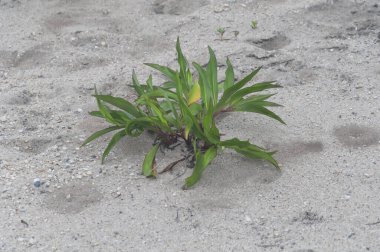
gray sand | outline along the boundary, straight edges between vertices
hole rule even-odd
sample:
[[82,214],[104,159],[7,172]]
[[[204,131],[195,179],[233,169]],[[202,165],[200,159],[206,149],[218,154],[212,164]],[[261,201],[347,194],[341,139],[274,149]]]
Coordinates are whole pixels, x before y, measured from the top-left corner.
[[[374,0],[365,1],[225,0],[149,0],[0,0],[0,224],[0,251],[298,251],[380,251],[380,84],[380,8]],[[151,62],[172,66],[176,65],[175,42],[178,35],[187,59],[207,63],[207,44],[215,49],[220,65],[221,79],[225,70],[225,58],[229,57],[239,78],[258,66],[264,66],[256,80],[276,80],[284,86],[272,100],[285,106],[275,110],[288,124],[283,125],[259,115],[244,113],[226,115],[218,124],[227,137],[235,136],[279,151],[276,156],[282,166],[282,172],[261,161],[250,160],[228,151],[221,153],[205,173],[200,183],[188,191],[181,190],[184,178],[192,172],[184,163],[153,181],[140,175],[141,163],[152,142],[152,136],[144,135],[139,139],[124,139],[113,151],[105,164],[101,166],[99,158],[110,137],[97,141],[84,148],[78,148],[85,137],[107,125],[87,113],[97,108],[92,96],[95,84],[102,93],[120,96],[133,100],[135,95],[130,87],[132,69],[144,81],[152,70],[142,64]],[[158,169],[181,157],[180,149],[158,154]],[[222,42],[216,31],[220,27],[227,27]],[[33,180],[38,177],[43,182],[40,188],[33,188]],[[258,28],[254,30],[249,26],[252,20],[258,20]],[[164,79],[154,72],[154,79],[157,84]],[[234,30],[240,31],[235,40]]]

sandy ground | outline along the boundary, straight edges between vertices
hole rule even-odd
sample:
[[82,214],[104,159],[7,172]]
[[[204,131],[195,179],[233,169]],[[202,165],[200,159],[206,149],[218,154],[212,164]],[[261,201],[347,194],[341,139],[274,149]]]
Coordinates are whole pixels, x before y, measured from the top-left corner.
[[[380,8],[375,1],[320,1],[272,0],[262,1],[160,0],[0,0],[0,251],[298,251],[380,251],[380,85]],[[133,68],[143,81],[152,70],[142,64],[149,61],[175,67],[175,40],[178,35],[181,39],[184,52],[190,60],[207,63],[207,44],[214,48],[220,63],[221,74],[225,69],[225,57],[230,57],[239,78],[257,66],[264,66],[257,80],[276,80],[284,86],[273,99],[286,107],[275,110],[287,122],[285,126],[256,114],[231,114],[221,120],[218,125],[227,136],[236,136],[278,150],[276,156],[282,167],[281,173],[263,162],[249,160],[230,152],[222,153],[208,169],[200,183],[191,190],[180,190],[184,179],[192,171],[184,164],[152,181],[140,176],[140,164],[152,141],[148,134],[140,139],[126,139],[116,147],[105,164],[101,166],[99,157],[109,138],[104,138],[84,148],[79,148],[82,141],[94,131],[106,125],[86,113],[95,108],[94,85],[103,93],[134,99],[135,95],[129,86]],[[181,150],[158,154],[158,169],[180,156]],[[216,33],[218,26],[227,28],[222,42]],[[33,186],[34,178],[40,178],[43,184],[39,189]],[[254,30],[249,26],[253,19],[258,20],[258,28]],[[159,84],[162,76],[155,74],[154,78]],[[234,39],[234,30],[240,31]]]

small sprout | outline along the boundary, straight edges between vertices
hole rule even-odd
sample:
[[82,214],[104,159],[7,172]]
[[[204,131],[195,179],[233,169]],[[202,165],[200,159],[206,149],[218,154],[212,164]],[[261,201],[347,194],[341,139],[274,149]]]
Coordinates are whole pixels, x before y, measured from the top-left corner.
[[238,35],[239,35],[239,31],[235,30],[236,31],[233,31],[235,38],[236,40]]
[[251,23],[251,28],[253,29],[257,29],[257,20],[253,20]]
[[221,27],[217,29],[217,31],[220,35],[220,40],[223,40],[223,36],[225,32],[225,28],[223,27]]

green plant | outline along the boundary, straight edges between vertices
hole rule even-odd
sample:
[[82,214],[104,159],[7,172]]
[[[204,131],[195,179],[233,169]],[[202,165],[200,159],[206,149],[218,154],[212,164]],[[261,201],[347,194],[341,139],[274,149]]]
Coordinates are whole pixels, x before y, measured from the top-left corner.
[[252,20],[251,23],[251,28],[253,29],[257,29],[257,20]]
[[91,115],[102,118],[112,125],[93,134],[82,144],[84,145],[103,135],[112,131],[117,131],[111,139],[102,156],[102,164],[112,149],[120,139],[126,136],[137,137],[145,131],[153,132],[157,136],[153,146],[146,156],[142,166],[143,174],[148,177],[156,177],[158,173],[156,167],[155,156],[160,146],[168,148],[179,141],[185,142],[189,150],[188,155],[182,159],[174,162],[165,168],[163,172],[173,168],[179,162],[191,158],[196,162],[191,176],[186,178],[184,188],[188,188],[194,185],[200,178],[205,169],[216,156],[217,152],[225,148],[230,148],[247,157],[266,160],[278,168],[278,164],[273,157],[274,152],[270,152],[247,141],[242,141],[236,138],[223,140],[215,122],[217,116],[224,112],[242,111],[258,113],[272,118],[284,123],[280,117],[265,107],[281,106],[266,100],[274,94],[255,94],[258,92],[273,88],[280,88],[274,81],[262,82],[247,86],[254,76],[259,72],[260,68],[255,69],[248,75],[239,81],[235,82],[234,69],[228,58],[224,81],[218,83],[217,72],[217,61],[213,50],[209,47],[210,58],[207,66],[203,67],[194,61],[193,65],[199,77],[195,78],[177,40],[176,48],[178,56],[179,71],[161,65],[148,63],[147,65],[159,71],[167,77],[168,81],[161,86],[154,86],[151,74],[145,84],[140,84],[134,71],[132,75],[132,85],[138,96],[134,104],[122,98],[98,94],[95,88],[95,96],[99,110],[90,112]]
[[220,36],[220,40],[223,40],[223,36],[225,32],[226,31],[224,27],[221,27],[217,29],[217,33],[218,32]]

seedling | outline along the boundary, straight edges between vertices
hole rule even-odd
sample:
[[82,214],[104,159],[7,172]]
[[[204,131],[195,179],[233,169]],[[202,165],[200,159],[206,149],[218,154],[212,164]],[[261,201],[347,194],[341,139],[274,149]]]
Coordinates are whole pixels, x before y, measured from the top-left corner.
[[257,20],[253,20],[251,23],[251,28],[253,29],[257,29]]
[[[282,119],[266,107],[281,106],[267,100],[274,94],[257,94],[257,92],[280,87],[277,83],[272,81],[256,83],[250,86],[246,85],[259,73],[260,68],[255,69],[249,75],[236,82],[233,67],[228,58],[226,63],[225,80],[218,83],[217,72],[217,61],[213,50],[209,46],[209,63],[204,67],[194,61],[193,65],[197,73],[193,75],[188,62],[182,52],[178,39],[176,46],[179,69],[172,69],[165,66],[150,63],[146,64],[162,73],[169,80],[160,86],[154,86],[151,74],[144,85],[140,83],[134,71],[132,75],[132,86],[139,97],[132,103],[123,98],[98,94],[96,90],[94,95],[99,109],[89,114],[103,119],[111,125],[91,135],[84,141],[84,145],[112,131],[116,131],[102,155],[102,163],[115,145],[125,136],[138,137],[145,131],[154,133],[156,138],[152,147],[147,153],[142,165],[142,173],[147,177],[154,177],[163,172],[170,170],[178,163],[185,160],[194,160],[194,165],[192,175],[185,179],[184,189],[190,188],[198,182],[206,168],[224,148],[229,148],[249,158],[256,158],[264,160],[279,168],[278,164],[273,157],[274,152],[266,150],[247,141],[242,141],[236,138],[228,139],[221,139],[221,134],[216,125],[217,115],[228,112],[252,112],[264,115],[283,123]],[[158,173],[156,163],[156,154],[159,148],[171,147],[178,142],[182,142],[187,145],[189,151],[183,158],[170,164]]]
[[223,36],[225,32],[226,31],[224,27],[221,27],[217,29],[217,33],[218,32],[220,36],[220,40],[223,40]]
[[233,31],[235,38],[236,40],[239,34],[239,31],[235,30],[236,31]]

